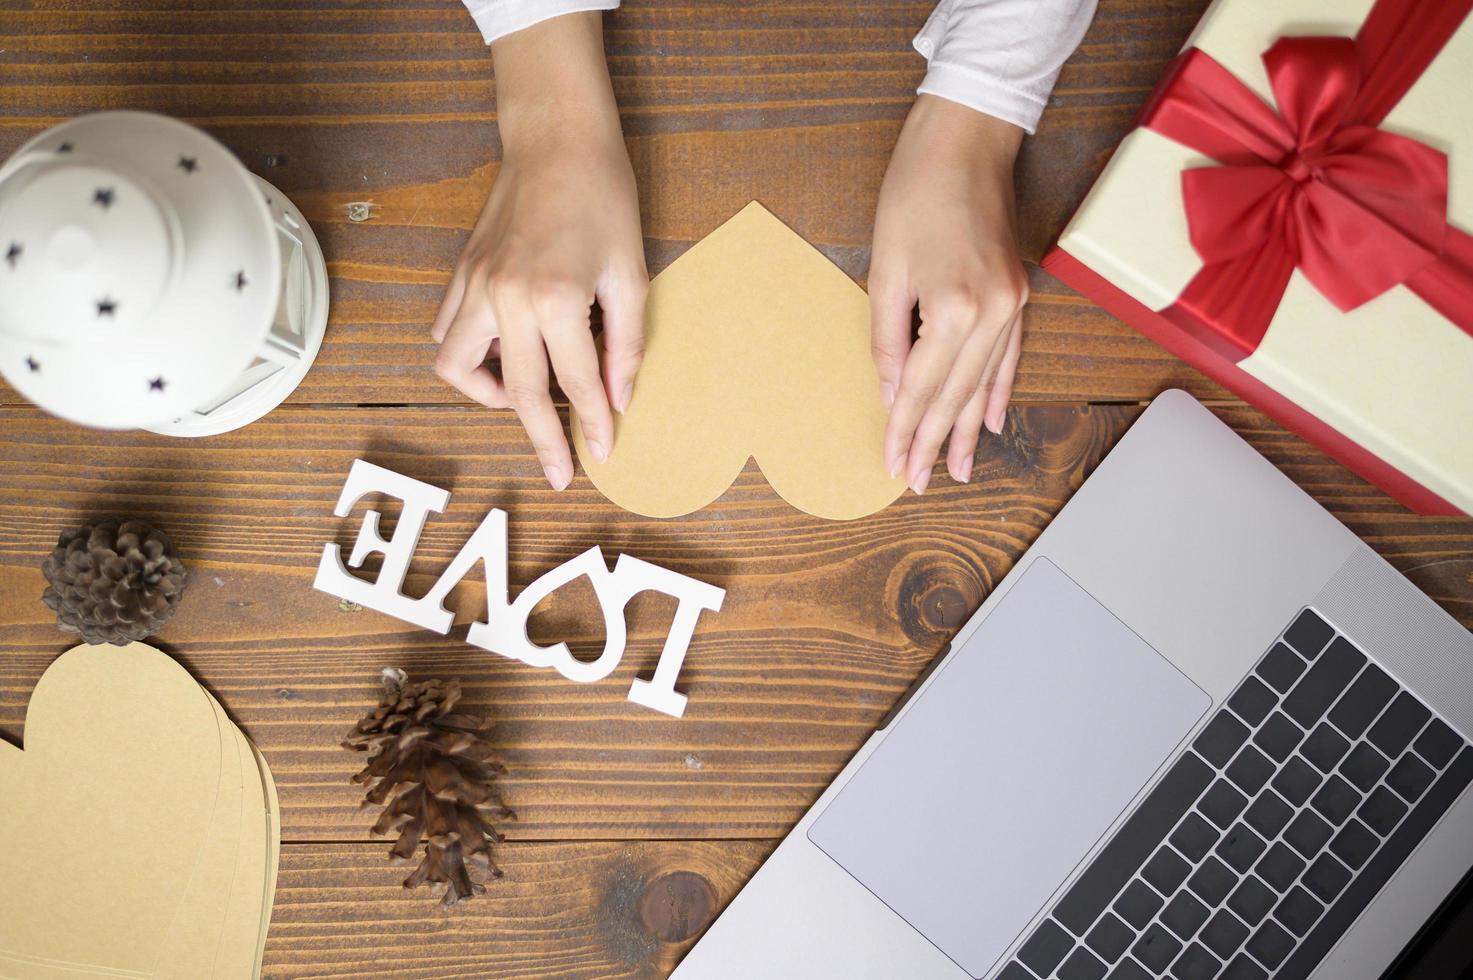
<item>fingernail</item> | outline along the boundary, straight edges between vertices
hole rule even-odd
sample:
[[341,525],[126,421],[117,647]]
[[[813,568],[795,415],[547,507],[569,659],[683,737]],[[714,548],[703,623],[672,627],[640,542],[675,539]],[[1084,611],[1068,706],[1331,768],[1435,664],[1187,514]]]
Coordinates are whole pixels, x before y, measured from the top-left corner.
[[912,490],[918,495],[923,495],[929,483],[931,472],[929,467],[919,471],[912,480],[910,485]]
[[615,406],[615,410],[621,414],[627,411],[628,406],[632,396],[633,381],[625,385],[620,394],[619,399],[619,403]]
[[550,484],[555,491],[563,491],[570,482],[570,476],[560,464],[549,464],[544,466],[544,472]]
[[891,479],[896,479],[899,475],[905,459],[905,453],[899,453],[888,464],[888,472]]
[[985,424],[987,429],[994,434],[1000,434],[1002,430],[1005,420],[1005,412],[1001,412],[994,414],[990,414],[985,420]]
[[881,390],[882,400],[887,408],[893,407],[895,396],[895,390],[894,386],[888,383],[881,383]]
[[601,442],[591,439],[587,439],[587,445],[594,459],[600,463],[606,462],[608,456],[608,452],[606,448]]
[[970,482],[974,461],[974,455],[968,455],[962,462],[958,468],[959,472],[952,474],[957,482],[965,484]]

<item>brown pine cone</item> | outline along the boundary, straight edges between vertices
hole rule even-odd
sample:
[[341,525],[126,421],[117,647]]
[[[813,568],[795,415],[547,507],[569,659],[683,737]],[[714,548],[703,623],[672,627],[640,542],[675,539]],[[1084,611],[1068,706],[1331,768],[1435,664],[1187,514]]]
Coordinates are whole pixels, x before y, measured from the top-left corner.
[[425,856],[403,884],[408,889],[426,882],[444,885],[443,907],[485,891],[485,884],[472,880],[467,864],[475,866],[483,876],[500,877],[502,873],[492,860],[491,845],[503,841],[484,814],[512,820],[516,814],[505,806],[491,781],[506,769],[491,759],[491,723],[482,717],[453,712],[462,695],[459,680],[431,680],[409,685],[403,670],[386,669],[382,675],[386,692],[378,707],[358,722],[342,743],[345,748],[369,753],[367,766],[352,778],[355,783],[372,783],[362,805],[377,804],[386,806],[371,830],[376,835],[398,833],[390,854],[396,864],[412,859],[422,838],[426,840]]
[[144,521],[107,520],[63,533],[55,549],[42,566],[48,584],[41,600],[56,613],[61,630],[80,634],[90,644],[108,643],[123,646],[154,634],[175,612],[186,585],[186,571],[167,536]]

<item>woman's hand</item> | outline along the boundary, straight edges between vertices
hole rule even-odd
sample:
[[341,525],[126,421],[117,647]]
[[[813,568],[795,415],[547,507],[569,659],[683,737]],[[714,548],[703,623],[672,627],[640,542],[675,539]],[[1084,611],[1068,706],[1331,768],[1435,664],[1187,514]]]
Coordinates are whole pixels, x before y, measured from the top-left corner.
[[[998,434],[1004,423],[1021,344],[1020,312],[1027,298],[1027,280],[1016,246],[1013,165],[1023,130],[959,104],[922,94],[907,117],[882,185],[877,210],[869,281],[874,355],[890,414],[884,442],[884,457],[892,475],[902,474],[915,493],[924,493],[943,441],[951,434],[946,466],[955,481],[968,482],[982,426]],[[912,347],[912,310],[919,304],[920,335]]]
[[[600,14],[596,12],[560,16],[494,42],[503,160],[487,202],[460,257],[431,332],[441,345],[435,371],[466,395],[491,408],[514,408],[531,439],[550,485],[562,491],[572,479],[574,462],[549,390],[549,368],[577,412],[591,453],[602,462],[612,448],[612,412],[625,409],[643,351],[643,308],[648,285],[635,180],[623,141],[603,51]],[[603,312],[605,358],[601,366],[590,326],[590,309],[596,298]],[[500,378],[487,367],[487,359],[501,359]]]

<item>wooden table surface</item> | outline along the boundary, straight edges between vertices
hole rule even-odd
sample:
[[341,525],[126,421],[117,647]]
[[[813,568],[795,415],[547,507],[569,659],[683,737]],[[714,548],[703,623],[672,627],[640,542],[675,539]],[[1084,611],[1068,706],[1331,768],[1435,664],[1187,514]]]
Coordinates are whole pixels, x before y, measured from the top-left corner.
[[[200,124],[294,199],[317,229],[332,277],[332,320],[318,363],[287,405],[241,432],[197,441],[87,431],[51,419],[0,389],[0,735],[19,738],[32,685],[67,642],[39,601],[42,561],[62,529],[104,513],[144,516],[170,530],[194,573],[182,610],[157,639],[210,687],[271,761],[282,802],[282,869],[265,961],[270,976],[653,976],[665,973],[848,759],[903,689],[1025,549],[1154,395],[1172,385],[1192,392],[1465,625],[1473,622],[1473,520],[1418,518],[1034,267],[1024,355],[1005,434],[982,440],[973,484],[954,486],[939,465],[931,490],[857,523],[824,523],[786,507],[751,467],[719,502],[683,520],[651,521],[614,509],[580,475],[563,495],[551,493],[513,417],[473,407],[433,376],[427,327],[453,262],[496,172],[499,153],[490,55],[456,0],[0,0],[0,158],[43,127],[94,109],[149,108]],[[862,282],[878,181],[924,65],[908,44],[932,2],[632,0],[606,20],[610,62],[640,189],[650,271],[656,272],[747,202],[756,198]],[[624,700],[631,677],[651,669],[674,601],[649,596],[630,606],[631,650],[612,679],[583,687],[465,645],[464,624],[481,609],[480,586],[464,585],[455,597],[460,626],[444,639],[311,590],[322,543],[352,537],[331,507],[356,455],[454,490],[450,511],[426,530],[410,587],[424,589],[490,506],[510,511],[513,589],[595,543],[725,586],[726,609],[701,623],[681,680],[691,700],[684,720],[667,719]],[[380,668],[464,679],[468,701],[500,719],[508,801],[521,813],[498,857],[508,875],[486,894],[446,915],[425,892],[405,892],[348,779],[359,763],[337,741],[375,699]],[[1038,136],[1025,145],[1019,179],[1024,254],[1035,260],[1070,214],[1207,0],[1102,0],[1092,31],[1064,71]],[[539,607],[533,639],[571,638],[576,650],[602,643],[591,591],[569,587]]]

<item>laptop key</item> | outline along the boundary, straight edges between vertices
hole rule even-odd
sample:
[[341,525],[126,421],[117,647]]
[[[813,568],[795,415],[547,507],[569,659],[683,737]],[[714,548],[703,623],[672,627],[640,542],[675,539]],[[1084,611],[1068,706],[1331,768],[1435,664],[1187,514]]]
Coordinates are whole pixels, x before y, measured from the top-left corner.
[[1271,789],[1263,792],[1249,807],[1244,815],[1244,821],[1267,839],[1275,838],[1292,817],[1294,810]]
[[1162,975],[1176,958],[1182,947],[1182,943],[1174,937],[1159,923],[1154,923],[1145,931],[1132,949],[1132,954],[1149,970],[1158,975]]
[[1291,804],[1295,806],[1303,805],[1307,801],[1319,784],[1321,777],[1312,767],[1299,756],[1295,756],[1286,763],[1272,782],[1273,788]]
[[1369,740],[1391,758],[1399,756],[1417,735],[1430,717],[1430,711],[1418,701],[1416,697],[1408,692],[1402,691],[1371,728],[1367,736]]
[[1260,880],[1253,876],[1247,876],[1229,898],[1226,906],[1251,926],[1261,921],[1268,913],[1278,897]]
[[1215,954],[1222,959],[1227,959],[1238,949],[1249,934],[1248,928],[1235,916],[1226,910],[1219,910],[1201,931],[1201,941]]
[[1340,774],[1363,792],[1369,792],[1376,784],[1391,764],[1381,753],[1367,743],[1360,743],[1355,746],[1339,767]]
[[1296,936],[1304,936],[1323,912],[1324,906],[1302,887],[1296,885],[1284,898],[1275,909],[1274,918]]
[[1135,932],[1111,912],[1106,912],[1086,937],[1085,942],[1091,950],[1107,963],[1113,963],[1122,957],[1135,938]]
[[1473,748],[1464,748],[1367,864],[1356,874],[1339,899],[1330,906],[1314,928],[1303,938],[1277,975],[1285,980],[1303,980],[1311,974],[1324,957],[1463,792],[1473,778]]
[[1220,832],[1194,811],[1186,815],[1182,822],[1170,837],[1170,843],[1191,861],[1196,862],[1201,860],[1210,850],[1220,837]]
[[1269,756],[1280,763],[1287,759],[1304,737],[1303,731],[1282,712],[1274,711],[1253,737],[1253,742]]
[[1377,833],[1383,836],[1389,835],[1408,810],[1408,805],[1384,786],[1374,789],[1357,812],[1358,817]]
[[1238,882],[1239,876],[1235,874],[1217,858],[1209,856],[1191,876],[1188,882],[1188,888],[1211,908],[1221,904]]
[[1400,685],[1375,664],[1369,664],[1354,681],[1329,713],[1328,720],[1351,738],[1359,738],[1398,691]]
[[1038,980],[1035,976],[1018,963],[1015,961],[1008,963],[998,975],[997,980]]
[[1251,726],[1257,726],[1265,719],[1278,702],[1278,696],[1268,687],[1256,678],[1250,675],[1243,680],[1237,690],[1228,698],[1227,705]]
[[1168,895],[1174,893],[1185,878],[1190,869],[1189,865],[1173,851],[1163,847],[1150,859],[1142,870],[1142,877],[1152,886],[1162,893]]
[[1250,796],[1257,793],[1275,773],[1276,767],[1270,760],[1253,746],[1249,745],[1243,748],[1226,770],[1227,777],[1244,792]]
[[1074,946],[1074,940],[1053,920],[1044,920],[1018,951],[1017,959],[1039,976],[1049,976]]
[[1373,833],[1357,820],[1351,820],[1335,837],[1330,843],[1330,851],[1352,868],[1358,869],[1368,861],[1379,845],[1380,841]]
[[1152,974],[1134,960],[1127,958],[1116,965],[1106,980],[1152,980]]
[[1434,718],[1415,742],[1414,747],[1419,754],[1436,769],[1443,769],[1463,743],[1463,739],[1445,723],[1439,719]]
[[1283,643],[1277,643],[1264,658],[1255,672],[1264,681],[1281,694],[1287,692],[1306,668],[1306,662]]
[[1215,850],[1216,854],[1229,865],[1241,873],[1246,873],[1265,850],[1267,846],[1263,839],[1244,824],[1240,823],[1234,826]]
[[1293,648],[1307,658],[1314,658],[1325,646],[1334,635],[1334,629],[1314,612],[1306,607],[1285,632],[1282,637]]
[[1186,751],[1150,792],[1056,906],[1054,916],[1077,934],[1086,930],[1115,898],[1145,860],[1187,811],[1213,778],[1213,771],[1194,753]]
[[1283,711],[1303,727],[1308,727],[1320,718],[1341,695],[1366,662],[1366,657],[1342,637],[1336,637],[1283,700]]
[[1247,805],[1248,798],[1223,780],[1219,778],[1202,797],[1198,807],[1202,814],[1219,827],[1226,830]]
[[1078,947],[1058,969],[1056,976],[1061,980],[1102,980],[1107,970],[1106,965],[1083,947]]
[[1225,766],[1248,737],[1249,729],[1233,715],[1225,711],[1220,711],[1204,728],[1193,744],[1193,748],[1218,769]]
[[1181,939],[1190,940],[1209,917],[1209,911],[1204,905],[1190,894],[1184,891],[1179,893],[1167,904],[1160,917],[1161,922]]
[[1306,865],[1306,861],[1281,842],[1275,842],[1258,863],[1255,870],[1266,882],[1279,892],[1285,891],[1296,881]]
[[1113,907],[1114,912],[1137,930],[1143,929],[1153,919],[1164,903],[1164,899],[1152,889],[1139,880],[1134,880],[1127,887]]
[[1234,958],[1218,980],[1267,980],[1268,974],[1244,953]]
[[1318,855],[1333,834],[1333,828],[1322,819],[1310,811],[1301,811],[1286,828],[1283,835],[1283,840],[1306,858],[1312,858]]
[[1304,873],[1303,885],[1321,901],[1327,903],[1333,900],[1344,888],[1351,878],[1351,873],[1337,860],[1329,854],[1321,854]]
[[1327,724],[1320,724],[1308,737],[1300,748],[1300,753],[1310,762],[1323,773],[1330,773],[1350,749],[1350,743],[1346,739]]
[[1431,768],[1415,756],[1408,754],[1395,764],[1386,778],[1386,783],[1394,790],[1409,802],[1415,802],[1433,781],[1435,774]]
[[1338,825],[1344,822],[1354,811],[1361,801],[1361,795],[1354,787],[1337,775],[1332,775],[1310,801],[1312,808],[1333,824]]
[[1294,938],[1276,923],[1270,920],[1264,923],[1249,940],[1246,947],[1247,951],[1263,965],[1272,970],[1280,965],[1294,948]]
[[1221,968],[1221,962],[1199,943],[1193,943],[1186,949],[1172,966],[1171,975],[1176,980],[1210,980],[1217,975]]

